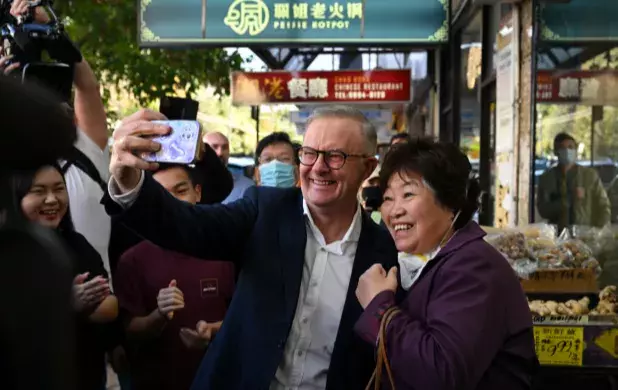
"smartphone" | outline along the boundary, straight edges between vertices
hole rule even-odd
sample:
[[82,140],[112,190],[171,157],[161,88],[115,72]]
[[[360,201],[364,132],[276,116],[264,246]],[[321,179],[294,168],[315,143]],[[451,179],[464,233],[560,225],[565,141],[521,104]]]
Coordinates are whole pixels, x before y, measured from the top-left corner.
[[162,163],[183,164],[194,164],[202,158],[203,149],[202,144],[202,129],[199,121],[181,120],[169,120],[165,121],[154,121],[154,123],[166,124],[171,127],[171,132],[164,136],[154,137],[151,139],[161,144],[161,148],[158,152],[148,154],[143,157],[145,161]]
[[32,82],[54,93],[60,98],[62,102],[71,102],[73,80],[74,76],[73,68],[67,64],[57,63],[28,63],[23,67],[22,74],[22,83],[28,82]]

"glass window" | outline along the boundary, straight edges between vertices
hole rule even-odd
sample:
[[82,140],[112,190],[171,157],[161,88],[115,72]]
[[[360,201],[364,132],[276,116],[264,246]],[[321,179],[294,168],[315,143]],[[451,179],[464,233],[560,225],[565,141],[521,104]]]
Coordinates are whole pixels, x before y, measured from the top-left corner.
[[[537,54],[539,70],[537,74],[537,103],[535,159],[536,221],[548,220],[554,223],[548,213],[547,203],[544,210],[539,209],[539,202],[553,200],[564,203],[564,207],[554,204],[563,213],[569,213],[569,224],[580,224],[593,225],[605,220],[604,216],[608,197],[612,207],[611,221],[618,223],[618,115],[618,94],[615,89],[618,84],[618,48],[616,44],[601,43],[573,46],[542,46]],[[589,180],[582,180],[579,174],[577,179],[569,179],[571,169],[563,170],[568,159],[565,151],[562,157],[562,166],[554,150],[554,138],[560,133],[566,133],[575,139],[574,159],[577,165],[585,169],[579,170],[586,175],[597,175],[603,191],[595,191]],[[569,185],[562,189],[558,184],[563,180]],[[547,189],[539,187],[554,187],[549,195]],[[553,183],[546,178],[554,177]]]
[[466,152],[473,166],[478,164],[480,156],[480,104],[478,100],[481,81],[482,57],[482,15],[479,11],[462,33],[461,48],[461,66],[462,78],[461,92],[460,145]]

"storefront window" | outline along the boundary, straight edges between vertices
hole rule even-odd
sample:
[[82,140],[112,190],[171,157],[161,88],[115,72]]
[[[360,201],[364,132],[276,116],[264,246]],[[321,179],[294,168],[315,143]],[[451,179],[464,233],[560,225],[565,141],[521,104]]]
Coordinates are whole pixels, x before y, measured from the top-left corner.
[[461,49],[461,73],[462,71],[461,102],[460,145],[466,152],[472,164],[474,169],[478,170],[480,154],[480,103],[478,100],[481,80],[482,58],[482,35],[481,37],[482,17],[480,11],[462,32]]
[[558,218],[573,224],[601,225],[606,222],[607,196],[611,206],[611,222],[618,223],[618,127],[618,42],[611,44],[590,44],[571,47],[561,46],[542,47],[537,56],[538,64],[537,78],[536,157],[535,165],[536,209],[536,220],[555,220],[547,210],[539,209],[539,202],[548,201],[552,196],[558,201],[559,194],[548,194],[542,186],[552,184],[542,178],[554,175],[558,181],[565,174],[558,167],[558,159],[554,150],[554,138],[561,133],[566,133],[575,140],[575,157],[577,164],[598,176],[602,186],[602,191],[596,191],[589,180],[584,183],[580,177],[567,192],[572,206],[561,209],[570,211],[568,218]]

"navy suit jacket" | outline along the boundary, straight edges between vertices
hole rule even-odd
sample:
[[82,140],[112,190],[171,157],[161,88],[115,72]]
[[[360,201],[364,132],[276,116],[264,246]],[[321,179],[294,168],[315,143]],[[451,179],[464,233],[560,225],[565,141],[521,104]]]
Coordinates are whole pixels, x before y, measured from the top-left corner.
[[[301,283],[307,234],[300,189],[250,188],[242,199],[227,205],[193,206],[175,199],[147,174],[143,188],[133,206],[123,212],[110,198],[103,199],[110,214],[117,214],[125,224],[159,246],[200,258],[233,261],[241,270],[235,293],[221,329],[211,344],[193,383],[192,389],[199,390],[243,389],[252,390],[267,390],[283,357],[284,347],[291,328],[296,309]],[[353,332],[353,326],[363,312],[355,294],[359,277],[374,263],[381,263],[387,270],[397,264],[397,253],[390,235],[374,223],[366,213],[362,213],[362,227],[350,282],[327,377],[327,390],[364,390],[375,366],[374,346],[363,341]]]

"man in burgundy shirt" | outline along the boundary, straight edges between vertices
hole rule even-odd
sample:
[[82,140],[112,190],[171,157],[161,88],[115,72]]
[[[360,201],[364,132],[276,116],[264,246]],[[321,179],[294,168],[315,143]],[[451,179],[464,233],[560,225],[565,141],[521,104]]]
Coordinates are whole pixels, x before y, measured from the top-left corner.
[[[201,361],[206,347],[220,327],[234,290],[235,272],[232,262],[206,261],[166,250],[146,240],[125,252],[119,262],[114,281],[115,291],[125,318],[125,327],[130,346],[128,354],[131,367],[131,377],[134,390],[188,390]],[[160,168],[152,177],[177,198],[195,205],[201,197],[201,186],[196,171],[189,167],[178,165],[168,165]]]

